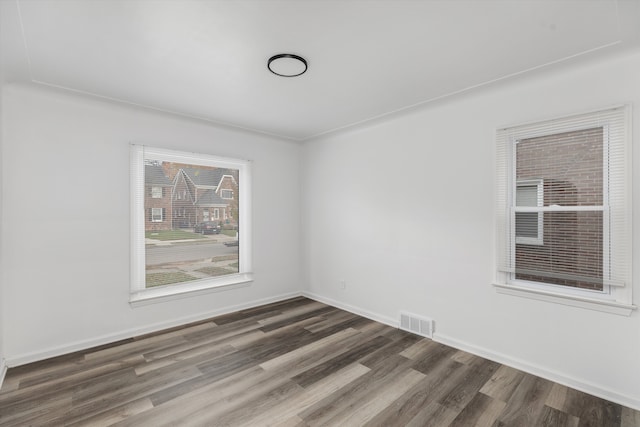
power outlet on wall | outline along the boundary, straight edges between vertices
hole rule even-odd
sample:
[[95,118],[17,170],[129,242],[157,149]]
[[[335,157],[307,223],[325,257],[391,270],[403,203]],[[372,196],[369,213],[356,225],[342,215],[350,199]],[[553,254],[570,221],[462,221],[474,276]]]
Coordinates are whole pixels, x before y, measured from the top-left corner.
[[347,280],[341,279],[339,281],[339,286],[341,290],[346,290],[346,281]]

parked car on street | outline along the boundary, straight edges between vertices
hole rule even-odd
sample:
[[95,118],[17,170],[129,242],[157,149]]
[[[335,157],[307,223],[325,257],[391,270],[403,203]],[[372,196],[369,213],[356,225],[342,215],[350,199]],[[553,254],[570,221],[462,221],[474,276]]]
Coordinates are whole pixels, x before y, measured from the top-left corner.
[[206,221],[195,225],[194,229],[194,233],[207,234],[219,234],[221,230],[220,224],[216,221]]

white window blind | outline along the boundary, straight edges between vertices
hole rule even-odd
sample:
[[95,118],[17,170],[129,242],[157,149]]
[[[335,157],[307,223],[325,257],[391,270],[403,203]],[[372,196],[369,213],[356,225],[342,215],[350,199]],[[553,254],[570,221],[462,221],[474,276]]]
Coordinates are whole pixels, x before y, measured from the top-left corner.
[[[497,130],[497,258],[498,282],[503,284],[522,283],[588,291],[630,301],[631,259],[631,194],[630,136],[628,130],[629,107],[620,107],[601,111]],[[616,292],[615,288],[626,287],[628,292]]]

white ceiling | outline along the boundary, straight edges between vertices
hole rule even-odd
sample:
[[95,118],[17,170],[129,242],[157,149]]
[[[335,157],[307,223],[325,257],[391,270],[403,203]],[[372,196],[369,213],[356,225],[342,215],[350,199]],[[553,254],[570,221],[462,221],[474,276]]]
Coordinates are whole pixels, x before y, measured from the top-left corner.
[[[640,46],[640,0],[452,0],[446,1],[256,0],[252,1],[62,0],[43,1],[1,0],[2,28],[2,69],[5,81],[29,81],[64,88],[293,139],[304,140],[544,66],[553,66],[581,55],[596,56],[614,50]],[[267,58],[278,53],[295,53],[308,59],[309,72],[297,78],[276,77],[267,70]]]

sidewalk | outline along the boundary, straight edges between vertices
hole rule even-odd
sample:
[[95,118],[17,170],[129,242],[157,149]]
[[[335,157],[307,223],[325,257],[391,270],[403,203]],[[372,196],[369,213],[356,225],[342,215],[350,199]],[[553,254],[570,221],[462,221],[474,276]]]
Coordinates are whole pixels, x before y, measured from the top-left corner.
[[233,241],[237,240],[237,237],[231,237],[221,233],[220,234],[202,235],[203,239],[190,239],[168,240],[158,240],[149,238],[145,238],[145,245],[166,246],[170,246],[174,244],[195,243],[214,243],[219,242],[223,243],[229,241]]

